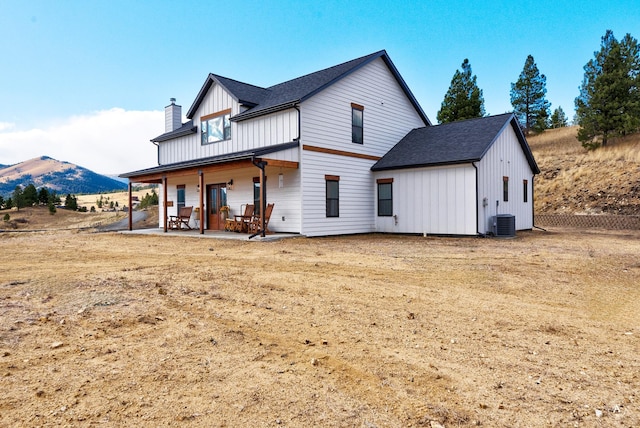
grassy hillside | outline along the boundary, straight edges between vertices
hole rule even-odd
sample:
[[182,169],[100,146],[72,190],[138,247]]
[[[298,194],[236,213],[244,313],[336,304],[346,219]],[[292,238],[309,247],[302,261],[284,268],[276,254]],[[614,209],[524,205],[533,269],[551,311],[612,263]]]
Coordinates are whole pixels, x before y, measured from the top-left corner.
[[609,146],[589,152],[584,149],[576,138],[578,127],[568,127],[547,131],[538,135],[527,138],[542,173],[535,180],[536,212],[541,213],[611,214],[632,215],[640,215],[640,134],[614,140]]
[[66,162],[59,161],[46,156],[42,156],[0,169],[0,195],[9,196],[18,185],[25,187],[29,184],[34,184],[37,188],[44,187],[56,191],[59,195],[83,193],[93,193],[126,189],[127,184],[103,175],[98,174],[85,168]]

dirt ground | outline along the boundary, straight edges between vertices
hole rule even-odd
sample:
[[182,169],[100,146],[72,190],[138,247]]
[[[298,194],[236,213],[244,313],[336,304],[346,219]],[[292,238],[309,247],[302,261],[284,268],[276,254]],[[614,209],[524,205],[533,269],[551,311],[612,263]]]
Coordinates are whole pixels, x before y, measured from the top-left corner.
[[558,229],[518,233],[515,239],[454,238],[375,235],[255,242],[62,230],[42,232],[3,232],[0,240],[0,426],[355,427],[443,427],[640,426],[640,232],[584,232]]

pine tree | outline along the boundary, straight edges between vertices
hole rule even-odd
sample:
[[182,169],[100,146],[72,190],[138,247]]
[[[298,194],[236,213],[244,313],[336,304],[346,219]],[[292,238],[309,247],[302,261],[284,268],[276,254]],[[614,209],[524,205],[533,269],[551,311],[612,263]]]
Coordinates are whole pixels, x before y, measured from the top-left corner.
[[13,196],[13,203],[15,207],[19,210],[21,208],[25,207],[25,200],[23,191],[22,187],[19,185],[14,189]]
[[566,116],[562,108],[563,107],[558,106],[560,107],[556,108],[551,116],[551,127],[553,128],[557,128],[564,127],[568,126],[568,121]]
[[70,210],[75,211],[78,209],[77,202],[77,198],[71,194],[67,194],[66,198],[65,199],[65,208]]
[[41,187],[38,193],[38,200],[39,204],[44,205],[48,205],[50,196],[48,189],[45,187]]
[[471,67],[468,59],[464,59],[462,66],[462,71],[456,69],[449,88],[441,105],[441,109],[437,114],[437,119],[439,123],[447,123],[472,118],[481,117],[485,115],[484,101],[482,91],[477,85],[477,78],[472,73]]
[[518,79],[515,83],[511,83],[511,103],[522,127],[527,133],[531,131],[540,132],[548,128],[548,121],[550,114],[550,104],[546,99],[546,76],[540,73],[532,55],[528,55],[521,73]]
[[594,148],[600,145],[606,146],[610,138],[635,132],[640,128],[640,51],[637,40],[627,33],[621,42],[615,39],[612,30],[607,30],[601,41],[601,49],[594,53],[594,57],[584,67],[585,72],[579,95],[575,100],[577,121],[580,126],[578,133],[578,138],[585,148]]
[[25,206],[32,206],[38,202],[38,192],[34,184],[31,183],[27,185],[23,191],[23,195],[25,204]]

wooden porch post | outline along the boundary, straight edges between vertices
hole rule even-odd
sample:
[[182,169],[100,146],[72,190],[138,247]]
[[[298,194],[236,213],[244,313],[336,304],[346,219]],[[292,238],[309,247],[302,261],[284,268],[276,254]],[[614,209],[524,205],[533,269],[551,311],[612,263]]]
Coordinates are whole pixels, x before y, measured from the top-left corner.
[[204,191],[205,191],[204,186],[204,175],[202,170],[198,170],[199,178],[199,215],[200,219],[199,224],[200,230],[200,234],[204,234]]
[[132,232],[133,220],[132,197],[132,184],[131,180],[129,180],[128,187],[128,205],[129,209],[128,216],[128,230]]
[[168,230],[167,224],[168,212],[167,201],[168,197],[167,184],[167,179],[166,175],[163,175],[162,179],[163,191],[163,198],[164,204],[163,202],[164,222],[164,232],[166,233]]

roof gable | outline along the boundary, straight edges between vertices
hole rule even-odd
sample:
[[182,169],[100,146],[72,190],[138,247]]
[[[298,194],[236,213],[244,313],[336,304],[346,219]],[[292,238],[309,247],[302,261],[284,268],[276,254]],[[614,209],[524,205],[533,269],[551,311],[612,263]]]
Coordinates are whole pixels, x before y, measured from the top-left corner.
[[199,106],[214,83],[221,85],[240,103],[250,108],[231,119],[237,121],[271,113],[291,107],[311,97],[346,76],[378,58],[382,58],[392,74],[426,125],[432,124],[411,92],[388,56],[386,51],[382,50],[350,61],[309,74],[266,88],[259,87],[210,73],[187,114],[187,118],[192,119]]
[[372,167],[373,171],[466,163],[480,161],[507,126],[512,126],[523,151],[532,170],[536,174],[540,172],[526,140],[513,114],[504,114],[415,129],[410,132]]
[[257,105],[268,96],[269,92],[267,89],[210,73],[207,77],[197,96],[187,114],[187,119],[192,119],[195,113],[213,84],[217,84],[224,88],[236,101],[243,105],[251,107]]

